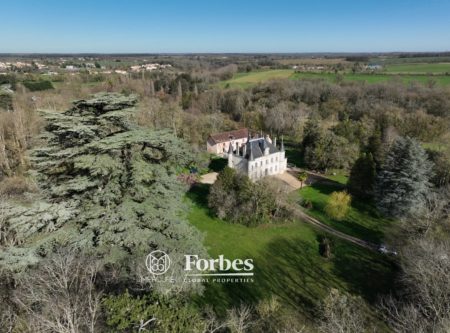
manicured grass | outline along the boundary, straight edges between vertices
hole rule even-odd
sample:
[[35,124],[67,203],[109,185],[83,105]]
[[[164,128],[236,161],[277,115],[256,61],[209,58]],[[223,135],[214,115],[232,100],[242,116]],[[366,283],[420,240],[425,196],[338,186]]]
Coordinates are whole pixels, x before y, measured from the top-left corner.
[[320,181],[313,184],[298,191],[299,195],[303,198],[312,202],[313,208],[307,211],[312,216],[340,231],[359,238],[376,243],[382,243],[384,232],[390,225],[391,221],[382,217],[377,211],[372,202],[359,200],[353,196],[349,214],[343,221],[336,221],[330,218],[325,214],[324,209],[331,193],[335,191],[341,191],[345,190],[346,177],[342,175],[338,175],[333,177],[337,181]]
[[214,217],[206,206],[206,199],[210,187],[203,185],[193,188],[186,197],[191,206],[188,217],[190,222],[205,234],[205,245],[211,256],[215,257],[221,254],[228,258],[254,258],[255,274],[253,283],[208,283],[204,294],[196,301],[202,304],[211,304],[222,314],[227,307],[239,305],[240,302],[255,303],[274,295],[279,298],[284,307],[296,315],[302,315],[308,318],[314,318],[315,305],[327,294],[330,288],[336,288],[362,296],[370,302],[376,301],[378,293],[388,292],[391,287],[395,272],[395,266],[388,258],[341,240],[329,237],[332,241],[332,259],[325,259],[319,255],[319,238],[322,234],[308,225],[301,222],[295,222],[282,225],[265,225],[254,228],[250,228],[235,224],[231,224]]
[[342,170],[332,170],[327,173],[330,173],[326,176],[327,178],[332,180],[343,185],[346,185],[348,180],[348,178],[347,173]]
[[385,72],[392,73],[424,73],[422,74],[431,73],[446,73],[446,72],[450,73],[450,63],[406,63],[402,64],[393,64],[385,66]]

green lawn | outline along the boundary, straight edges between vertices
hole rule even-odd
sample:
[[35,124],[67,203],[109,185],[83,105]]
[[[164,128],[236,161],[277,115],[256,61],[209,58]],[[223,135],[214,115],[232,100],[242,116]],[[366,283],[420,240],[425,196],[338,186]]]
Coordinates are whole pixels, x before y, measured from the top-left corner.
[[212,304],[219,312],[223,312],[227,307],[239,305],[241,301],[254,304],[259,300],[275,295],[282,301],[284,307],[293,313],[309,318],[314,318],[314,307],[327,293],[331,287],[360,295],[370,302],[375,301],[378,293],[387,292],[392,284],[395,266],[388,258],[341,240],[332,238],[332,259],[325,259],[320,256],[318,250],[321,233],[304,223],[298,222],[281,225],[265,225],[254,228],[250,228],[235,224],[230,224],[212,216],[206,205],[206,199],[209,188],[205,185],[197,186],[187,194],[187,199],[191,206],[188,217],[190,222],[205,234],[205,245],[212,258],[222,254],[229,258],[254,258],[255,274],[253,283],[220,284],[216,283],[207,284],[204,295],[196,301],[202,304]]
[[329,170],[327,175],[326,176],[327,178],[332,180],[343,185],[346,185],[348,180],[348,174],[345,170],[333,169],[331,170]]
[[324,209],[331,193],[335,191],[340,191],[345,190],[346,177],[340,173],[335,176],[327,176],[331,181],[318,182],[297,191],[301,197],[312,202],[313,208],[307,211],[312,216],[340,231],[359,238],[376,243],[382,243],[385,230],[390,226],[391,221],[380,216],[372,202],[359,200],[353,197],[349,214],[343,221],[336,221],[330,218],[324,213]]

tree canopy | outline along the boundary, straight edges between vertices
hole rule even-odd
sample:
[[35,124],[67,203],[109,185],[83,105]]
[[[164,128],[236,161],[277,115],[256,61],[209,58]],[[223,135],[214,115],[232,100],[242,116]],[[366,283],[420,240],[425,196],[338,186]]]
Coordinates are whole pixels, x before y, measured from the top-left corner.
[[432,176],[432,164],[428,159],[427,154],[417,141],[408,137],[399,137],[393,144],[388,153],[382,169],[377,176],[375,191],[375,195],[378,208],[386,215],[401,218],[401,217],[418,216],[424,208],[426,195],[429,194],[431,185],[429,181]]
[[160,249],[172,254],[172,260],[184,253],[204,254],[200,234],[184,220],[182,198],[186,188],[177,179],[177,175],[194,160],[194,155],[186,144],[166,130],[155,131],[141,128],[134,122],[136,97],[117,94],[97,94],[91,99],[74,102],[74,107],[63,113],[41,112],[47,122],[40,147],[31,152],[32,169],[31,173],[40,191],[31,198],[30,202],[22,203],[9,201],[3,202],[3,217],[6,221],[2,241],[3,246],[8,244],[9,248],[1,253],[0,266],[14,268],[36,262],[49,253],[56,244],[70,244],[94,251],[104,256],[105,262],[115,262],[135,255],[142,259],[140,263],[144,263],[146,253],[155,249]]

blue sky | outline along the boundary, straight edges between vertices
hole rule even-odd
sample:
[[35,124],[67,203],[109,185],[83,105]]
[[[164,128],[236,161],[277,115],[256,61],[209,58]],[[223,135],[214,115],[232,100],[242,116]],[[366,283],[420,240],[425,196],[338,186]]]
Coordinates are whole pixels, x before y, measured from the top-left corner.
[[1,2],[0,53],[11,52],[116,52],[120,53],[138,52],[329,52],[426,51],[450,51],[450,0],[377,0],[325,0],[295,1],[279,0],[275,1],[217,0],[202,1],[148,0],[77,0],[46,0],[36,1],[14,0]]

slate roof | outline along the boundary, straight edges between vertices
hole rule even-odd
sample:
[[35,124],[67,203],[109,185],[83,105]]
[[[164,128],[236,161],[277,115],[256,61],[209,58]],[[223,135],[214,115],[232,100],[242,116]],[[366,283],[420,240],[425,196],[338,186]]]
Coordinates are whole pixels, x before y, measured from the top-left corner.
[[252,139],[247,143],[246,154],[245,158],[250,160],[250,153],[252,153],[253,157],[254,158],[258,158],[264,156],[264,148],[267,146],[269,149],[269,154],[273,154],[274,153],[279,152],[279,150],[276,146],[269,142],[264,138],[254,138],[256,139]]
[[243,128],[243,129],[236,130],[219,133],[215,134],[211,134],[209,137],[214,143],[215,144],[225,142],[232,140],[247,138],[249,133],[249,132],[247,128]]

